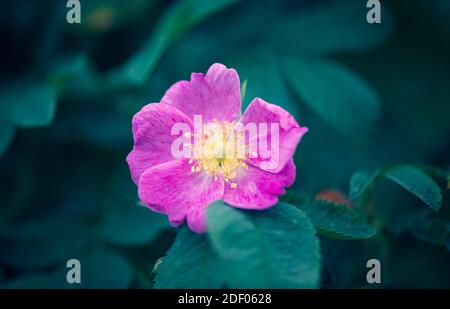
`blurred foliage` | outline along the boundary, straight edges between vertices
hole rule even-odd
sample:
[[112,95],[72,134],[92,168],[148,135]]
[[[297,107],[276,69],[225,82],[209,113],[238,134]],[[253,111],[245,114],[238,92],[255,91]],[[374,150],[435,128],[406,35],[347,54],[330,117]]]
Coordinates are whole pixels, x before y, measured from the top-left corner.
[[[366,287],[366,260],[377,257],[382,264],[382,288],[450,287],[450,209],[449,205],[450,99],[450,29],[448,0],[382,1],[382,24],[367,24],[365,1],[311,0],[218,0],[134,1],[104,0],[82,1],[82,24],[67,24],[65,1],[52,0],[40,1],[17,0],[0,2],[1,61],[0,90],[0,286],[6,288],[45,288],[294,287],[353,288]],[[263,212],[243,211],[216,204],[208,208],[209,233],[197,236],[184,227],[171,229],[165,217],[138,205],[136,191],[124,159],[132,147],[131,116],[145,104],[158,101],[173,82],[189,78],[190,72],[203,72],[215,61],[236,68],[245,87],[244,108],[256,96],[279,105],[293,113],[299,122],[310,129],[296,152],[297,180],[278,206]],[[66,260],[78,258],[82,265],[82,285],[66,284]],[[329,192],[348,192],[348,204],[338,200],[315,200],[314,195]]]

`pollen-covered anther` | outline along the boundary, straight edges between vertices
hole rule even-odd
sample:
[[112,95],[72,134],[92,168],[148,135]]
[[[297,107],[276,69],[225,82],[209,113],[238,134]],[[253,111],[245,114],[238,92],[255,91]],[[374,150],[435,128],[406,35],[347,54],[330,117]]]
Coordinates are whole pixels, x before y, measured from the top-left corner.
[[243,137],[242,133],[236,130],[236,122],[221,121],[213,120],[214,121],[204,126],[200,140],[193,144],[195,168],[191,169],[194,173],[203,170],[207,173],[214,175],[216,180],[218,175],[223,177],[225,182],[229,184],[231,188],[236,188],[238,185],[233,183],[229,180],[237,177],[239,168],[248,169],[247,165],[244,161],[248,158],[244,154],[240,154],[239,150],[243,143]]

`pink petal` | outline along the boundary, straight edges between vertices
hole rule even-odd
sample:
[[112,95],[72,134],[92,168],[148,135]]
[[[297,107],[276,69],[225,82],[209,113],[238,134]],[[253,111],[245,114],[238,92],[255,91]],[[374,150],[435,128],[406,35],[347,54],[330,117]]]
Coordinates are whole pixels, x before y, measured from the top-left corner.
[[147,205],[163,205],[171,223],[176,226],[182,223],[186,218],[189,227],[194,231],[200,233],[206,230],[206,207],[213,202],[222,198],[224,191],[224,181],[219,177],[215,180],[214,175],[208,174],[202,172],[196,173],[191,173],[191,166],[186,159],[178,159],[158,165],[149,169],[143,173],[139,181],[138,190],[139,196],[142,202]]
[[134,116],[132,122],[134,141],[134,147],[127,158],[133,181],[137,184],[142,173],[147,169],[153,166],[169,161],[174,160],[171,150],[172,142],[177,138],[183,135],[183,131],[176,135],[171,135],[172,126],[176,123],[185,123],[193,130],[193,124],[189,118],[176,108],[163,104],[153,103],[145,106]]
[[[264,157],[258,149],[256,158],[250,157],[247,162],[266,171],[275,173],[280,172],[293,156],[295,152],[296,148],[302,137],[308,130],[306,127],[301,127],[290,113],[276,105],[268,103],[259,98],[255,98],[250,104],[242,116],[241,121],[244,125],[251,123],[255,123],[258,128],[260,123],[267,123],[267,134],[258,134],[257,139],[249,141],[258,147],[263,139],[267,141],[268,148],[278,153],[278,156]],[[271,123],[277,123],[279,127],[278,141],[279,149],[272,149],[270,145],[276,145],[272,140],[276,137],[271,135]]]
[[279,173],[271,173],[250,165],[247,170],[240,169],[242,173],[230,181],[237,184],[237,187],[233,189],[228,185],[225,186],[224,201],[228,204],[239,208],[252,209],[264,209],[275,205],[278,201],[277,197],[285,193],[284,188],[291,186],[295,179],[295,167],[292,158]]
[[161,103],[171,105],[181,110],[189,117],[193,119],[194,115],[202,115],[203,123],[208,123],[214,119],[221,120],[234,121],[239,117],[241,107],[240,84],[238,73],[233,69],[227,69],[223,64],[213,64],[209,69],[206,75],[199,73],[192,73],[190,81],[182,81],[178,82],[169,88],[161,100]]

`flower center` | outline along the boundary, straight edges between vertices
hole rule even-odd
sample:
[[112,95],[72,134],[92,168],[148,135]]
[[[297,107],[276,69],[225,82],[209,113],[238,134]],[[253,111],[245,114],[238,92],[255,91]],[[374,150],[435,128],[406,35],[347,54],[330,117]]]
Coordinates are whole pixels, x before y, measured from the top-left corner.
[[225,182],[229,184],[231,188],[236,188],[238,184],[231,181],[236,177],[238,171],[242,168],[247,169],[244,140],[242,131],[238,130],[236,122],[229,122],[225,121],[221,122],[215,120],[212,122],[203,126],[202,133],[194,137],[194,143],[192,146],[195,157],[188,162],[192,164],[191,171],[196,172],[204,171],[215,176],[217,180],[218,174],[224,177]]

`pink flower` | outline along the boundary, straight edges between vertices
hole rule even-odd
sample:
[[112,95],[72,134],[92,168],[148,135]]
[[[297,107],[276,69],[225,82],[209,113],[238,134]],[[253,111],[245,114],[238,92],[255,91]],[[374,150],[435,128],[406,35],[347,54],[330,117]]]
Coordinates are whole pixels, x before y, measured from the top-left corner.
[[[230,206],[241,208],[262,210],[275,205],[279,196],[285,193],[284,188],[289,187],[295,180],[295,167],[292,157],[301,138],[307,131],[307,127],[301,127],[289,113],[280,107],[266,102],[256,97],[241,116],[241,100],[239,76],[234,69],[227,69],[223,64],[213,64],[205,75],[201,73],[192,73],[190,81],[180,81],[169,88],[159,103],[145,105],[134,117],[132,123],[134,146],[127,158],[133,181],[137,184],[139,197],[143,203],[153,210],[167,215],[171,224],[177,226],[186,221],[191,230],[200,233],[206,230],[206,209],[212,202],[222,199]],[[223,139],[210,137],[219,135],[209,131],[201,134],[202,139],[200,155],[196,152],[198,147],[191,141],[195,138],[188,133],[173,134],[172,129],[175,124],[183,123],[195,133],[194,120],[195,115],[201,115],[204,124],[216,123],[219,128],[229,128],[238,123],[244,125],[251,123],[277,124],[278,129],[276,137],[270,129],[264,134],[259,134],[255,143],[265,140],[267,144],[276,139],[278,143],[276,147],[277,159],[274,164],[268,164],[268,158],[256,153],[242,157],[230,156],[217,156],[210,146]],[[184,137],[188,145],[197,155],[192,158],[173,156],[172,144]],[[225,136],[226,143],[230,140]]]

